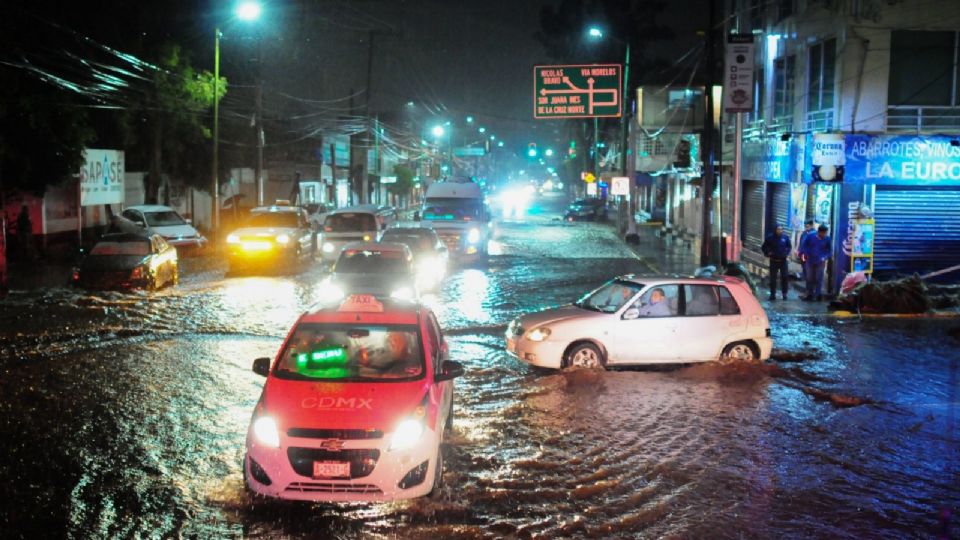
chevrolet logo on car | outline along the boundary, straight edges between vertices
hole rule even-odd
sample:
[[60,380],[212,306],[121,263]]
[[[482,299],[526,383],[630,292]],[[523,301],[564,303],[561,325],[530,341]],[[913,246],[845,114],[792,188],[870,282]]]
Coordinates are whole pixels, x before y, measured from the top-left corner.
[[340,439],[328,439],[320,441],[320,448],[327,451],[338,452],[342,450],[344,446],[344,441]]

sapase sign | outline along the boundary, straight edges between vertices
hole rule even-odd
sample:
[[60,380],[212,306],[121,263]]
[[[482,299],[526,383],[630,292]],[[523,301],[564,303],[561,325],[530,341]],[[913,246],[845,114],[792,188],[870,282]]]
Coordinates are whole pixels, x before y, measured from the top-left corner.
[[124,152],[119,150],[99,149],[85,149],[84,154],[84,164],[79,173],[80,191],[80,206],[87,206],[123,203],[125,194],[124,179]]

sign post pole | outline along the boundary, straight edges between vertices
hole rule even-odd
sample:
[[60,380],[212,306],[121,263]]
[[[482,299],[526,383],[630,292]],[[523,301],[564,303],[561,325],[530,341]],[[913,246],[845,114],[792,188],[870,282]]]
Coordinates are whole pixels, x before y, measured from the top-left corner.
[[741,200],[742,172],[742,150],[743,128],[743,113],[735,113],[735,131],[734,154],[732,195],[732,227],[731,234],[732,238],[730,244],[729,262],[738,263],[740,260],[742,247],[740,230],[741,226],[740,206]]
[[742,172],[743,113],[752,111],[753,100],[754,43],[752,34],[729,34],[727,40],[727,46],[724,73],[724,112],[735,114],[734,166],[732,191],[731,195],[733,199],[732,211],[731,249],[728,262],[739,263],[742,249],[740,227],[740,216]]

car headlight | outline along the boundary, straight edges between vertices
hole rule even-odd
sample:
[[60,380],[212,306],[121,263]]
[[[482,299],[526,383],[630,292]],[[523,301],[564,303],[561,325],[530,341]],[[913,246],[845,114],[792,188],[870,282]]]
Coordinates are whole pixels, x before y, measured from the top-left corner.
[[371,237],[368,233],[367,235],[364,235],[363,238],[364,241],[367,242],[371,241]]
[[528,332],[526,337],[530,340],[536,342],[540,342],[545,340],[551,333],[550,329],[542,327],[540,328],[536,328]]
[[276,242],[282,245],[287,245],[290,241],[290,237],[286,234],[280,234],[276,236]]
[[480,234],[479,229],[473,228],[469,230],[467,237],[468,242],[474,244],[479,242],[480,238]]
[[413,291],[410,287],[406,286],[402,286],[392,291],[390,296],[395,299],[406,300],[412,300],[414,295]]
[[325,253],[332,253],[335,249],[333,244],[329,242],[325,242],[322,247],[322,251]]
[[266,416],[255,419],[253,426],[253,431],[257,440],[261,443],[272,448],[280,448],[280,442],[279,431],[276,422],[273,418]]
[[240,240],[238,235],[234,234],[229,234],[226,240],[228,244],[240,243],[239,242]]
[[400,422],[392,435],[389,448],[391,450],[402,450],[412,448],[419,442],[424,430],[424,424],[422,419],[407,419]]

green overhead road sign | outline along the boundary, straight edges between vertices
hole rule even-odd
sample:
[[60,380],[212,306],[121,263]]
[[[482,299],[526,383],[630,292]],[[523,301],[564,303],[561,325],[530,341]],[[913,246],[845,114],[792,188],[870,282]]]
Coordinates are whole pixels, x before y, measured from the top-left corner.
[[485,148],[481,147],[456,147],[453,152],[455,157],[480,157],[485,155]]
[[621,117],[622,91],[622,73],[620,65],[595,65],[584,65],[534,66],[535,87],[534,100],[534,117],[538,119],[600,117]]

